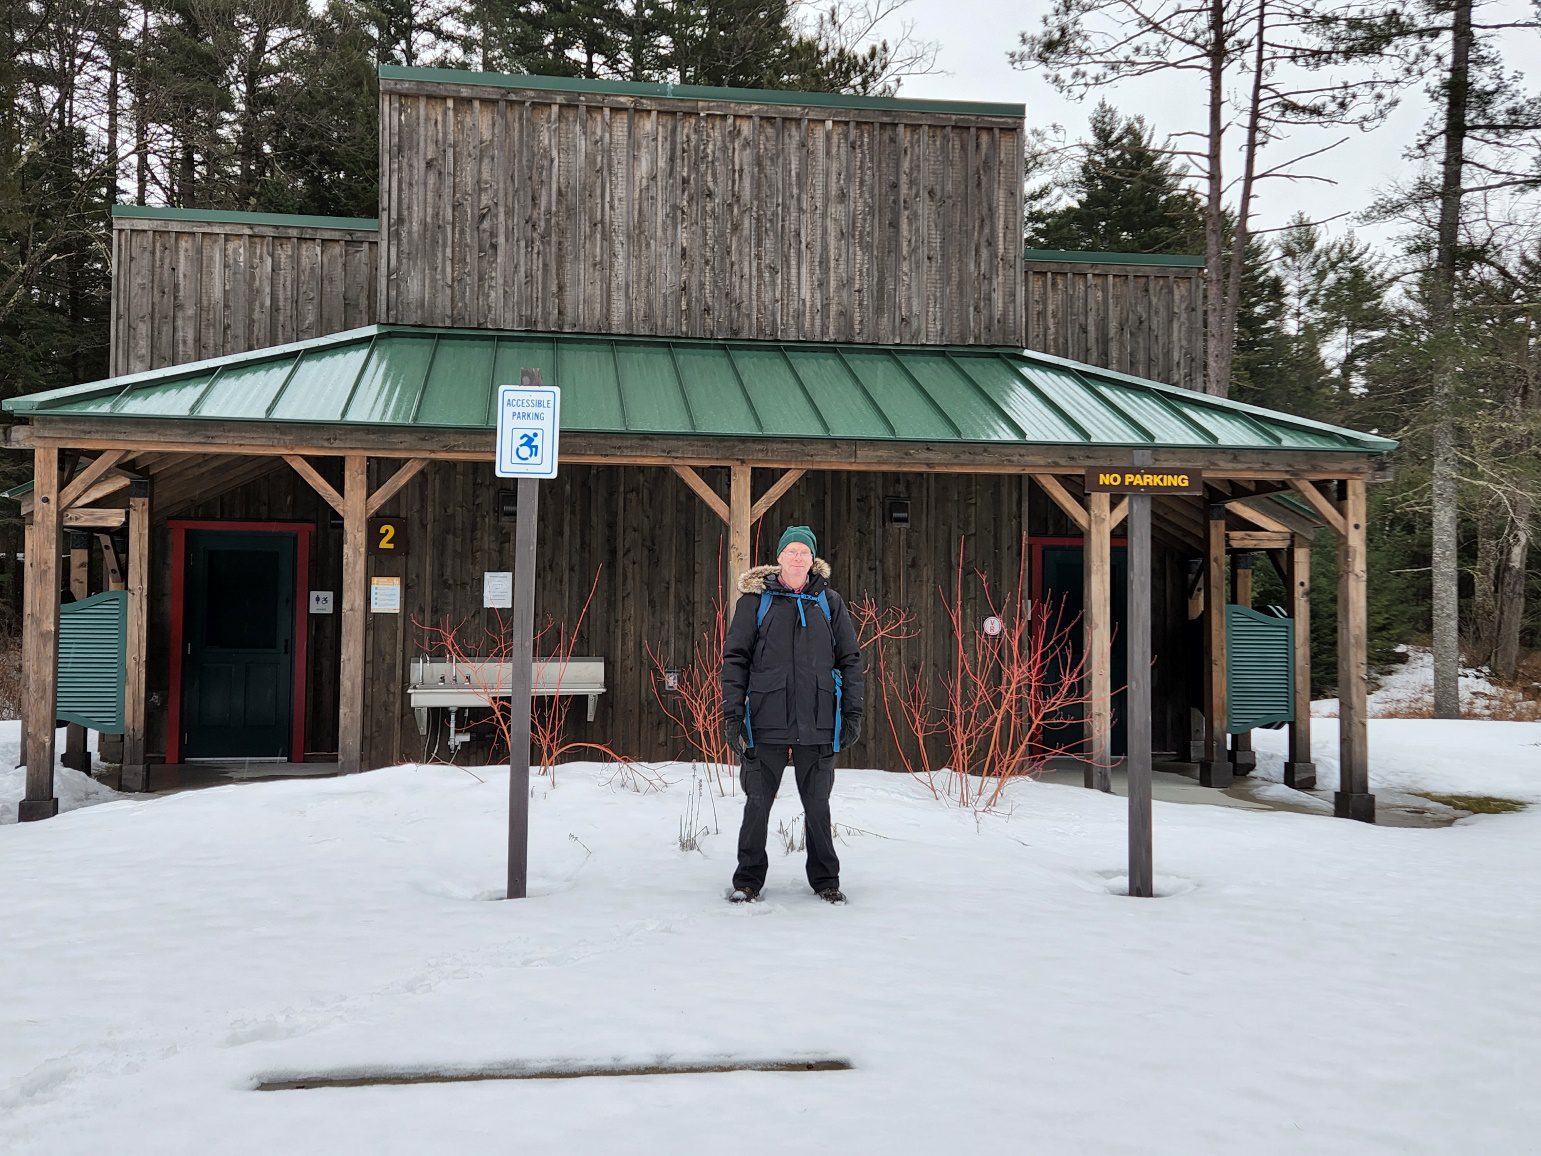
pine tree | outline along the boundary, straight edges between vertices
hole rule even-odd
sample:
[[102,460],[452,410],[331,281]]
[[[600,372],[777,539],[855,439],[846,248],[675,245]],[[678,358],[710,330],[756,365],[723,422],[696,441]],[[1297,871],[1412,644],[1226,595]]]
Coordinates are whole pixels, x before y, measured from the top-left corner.
[[1085,143],[1083,156],[1069,180],[1072,204],[1029,219],[1029,245],[1035,248],[1143,253],[1195,253],[1203,251],[1203,210],[1175,162],[1154,147],[1154,132],[1140,116],[1123,118],[1110,103],[1099,102],[1090,120],[1090,139]]

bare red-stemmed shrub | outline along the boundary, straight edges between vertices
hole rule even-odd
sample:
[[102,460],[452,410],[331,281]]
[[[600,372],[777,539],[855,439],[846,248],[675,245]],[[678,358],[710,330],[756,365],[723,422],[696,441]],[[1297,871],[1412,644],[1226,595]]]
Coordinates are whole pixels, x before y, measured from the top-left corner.
[[[723,735],[724,710],[720,678],[727,625],[727,610],[721,597],[713,599],[712,616],[705,630],[693,642],[689,661],[677,667],[671,666],[661,644],[647,643],[644,648],[649,665],[650,685],[655,701],[684,738],[693,760],[702,764],[720,795],[732,794],[736,787],[737,753],[730,750]],[[668,688],[668,671],[675,670],[675,687]]]
[[[483,619],[473,625],[470,618],[452,626],[447,619],[439,624],[426,624],[414,619],[413,624],[422,634],[422,649],[429,654],[447,659],[466,670],[471,690],[487,711],[484,717],[468,719],[467,726],[491,726],[494,735],[493,752],[508,752],[511,744],[511,696],[498,693],[495,679],[480,672],[511,661],[513,650],[512,622],[495,609],[492,624]],[[558,664],[552,694],[532,697],[530,725],[532,760],[540,773],[555,779],[555,766],[564,756],[576,752],[589,752],[620,764],[634,761],[604,743],[568,739],[567,721],[570,698],[562,693],[562,682],[601,578],[603,566],[597,568],[584,602],[572,626],[550,619],[532,638],[533,657]]]
[[[869,598],[857,603],[852,612],[873,642],[876,688],[885,706],[890,736],[905,771],[925,782],[934,795],[986,811],[998,807],[1011,780],[1039,775],[1052,758],[1071,755],[1085,759],[1080,729],[1071,721],[1092,707],[1086,660],[1074,644],[1081,616],[1065,614],[1064,604],[1032,607],[1025,593],[1027,542],[1023,536],[1014,586],[1007,594],[998,593],[986,572],[966,566],[965,541],[960,539],[952,588],[937,590],[949,629],[949,667],[936,688],[926,680],[923,665],[902,669],[889,650],[892,643],[906,634],[882,631],[879,613]],[[998,633],[985,633],[982,618],[997,620]],[[941,762],[930,753],[940,747]]]

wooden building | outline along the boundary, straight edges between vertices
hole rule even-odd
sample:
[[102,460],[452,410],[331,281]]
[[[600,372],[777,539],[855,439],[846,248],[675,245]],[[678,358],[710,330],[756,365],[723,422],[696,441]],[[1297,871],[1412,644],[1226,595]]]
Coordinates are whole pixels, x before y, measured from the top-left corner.
[[[1157,499],[1155,747],[1200,762],[1204,781],[1221,785],[1247,756],[1245,733],[1227,737],[1226,604],[1248,600],[1250,554],[1274,558],[1294,586],[1291,779],[1310,783],[1307,567],[1312,532],[1328,525],[1340,543],[1343,814],[1373,818],[1364,747],[1364,489],[1394,442],[1180,390],[1200,373],[1195,269],[1185,263],[1020,253],[1022,107],[687,88],[382,68],[380,221],[120,209],[115,219],[113,379],[8,401],[38,468],[29,494],[25,819],[54,813],[53,759],[62,531],[96,534],[109,580],[127,587],[123,783],[144,788],[160,763],[259,757],[335,762],[343,772],[446,754],[437,726],[422,734],[406,688],[429,625],[485,622],[483,574],[511,569],[512,527],[492,464],[492,389],[532,368],[563,389],[563,471],[543,488],[537,622],[572,623],[595,590],[576,652],[605,659],[605,686],[591,721],[572,711],[573,734],[639,757],[675,757],[684,746],[654,698],[646,649],[683,666],[730,574],[747,565],[762,520],[813,524],[843,593],[912,608],[920,628],[904,657],[940,675],[948,649],[937,589],[951,578],[961,539],[970,567],[1014,578],[1026,536],[1032,597],[1084,605],[1092,684],[1088,782],[1101,781],[1118,742],[1116,633],[1120,503],[1082,487],[1084,472],[1148,454],[1153,465],[1203,472],[1203,495]],[[847,762],[883,766],[893,755],[877,726]],[[376,518],[393,518],[394,549],[371,552]],[[72,588],[91,564],[76,538]],[[1193,749],[1192,711],[1205,720]]]

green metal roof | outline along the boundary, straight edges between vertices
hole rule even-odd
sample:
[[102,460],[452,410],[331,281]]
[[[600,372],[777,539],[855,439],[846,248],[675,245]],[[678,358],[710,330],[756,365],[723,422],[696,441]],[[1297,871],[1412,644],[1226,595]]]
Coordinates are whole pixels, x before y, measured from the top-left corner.
[[1207,259],[1201,255],[1161,253],[1157,254],[1145,254],[1121,252],[1103,252],[1087,250],[1051,250],[1025,249],[1024,260],[1056,263],[1134,265],[1197,268],[1204,268]]
[[284,226],[289,227],[324,228],[359,231],[379,231],[378,219],[216,210],[124,205],[115,205],[112,210],[113,220],[132,220],[137,219],[207,223]]
[[616,434],[1152,447],[1388,452],[1397,442],[1014,348],[958,346],[900,346],[707,340],[372,326],[326,337],[7,400],[3,408],[24,416],[187,419],[467,429],[494,428],[494,386],[519,380],[521,367],[540,368],[545,382],[561,387],[563,431]]
[[791,91],[598,80],[580,78],[505,74],[441,68],[414,68],[382,64],[378,70],[380,80],[413,81],[435,84],[453,84],[565,93],[589,93],[638,98],[671,99],[781,105],[816,109],[881,110],[967,116],[1024,118],[1025,104],[914,99],[839,93],[808,93]]

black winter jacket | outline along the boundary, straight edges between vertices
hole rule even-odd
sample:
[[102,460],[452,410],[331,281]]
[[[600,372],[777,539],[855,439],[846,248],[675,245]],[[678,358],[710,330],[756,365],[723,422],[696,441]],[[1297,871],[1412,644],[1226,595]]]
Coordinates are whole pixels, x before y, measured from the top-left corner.
[[[834,739],[836,686],[833,670],[841,672],[840,711],[848,717],[864,713],[864,683],[861,654],[845,600],[828,586],[829,565],[816,557],[802,593],[810,597],[800,605],[781,584],[775,564],[752,568],[739,578],[740,597],[726,635],[721,679],[725,714],[732,716],[747,714],[754,744],[829,745]],[[763,592],[774,593],[763,621],[755,627]],[[828,620],[813,597],[824,591],[830,612]]]

